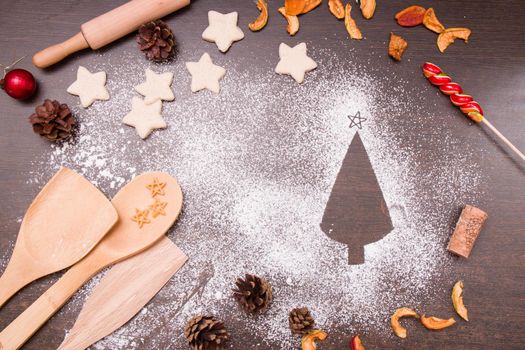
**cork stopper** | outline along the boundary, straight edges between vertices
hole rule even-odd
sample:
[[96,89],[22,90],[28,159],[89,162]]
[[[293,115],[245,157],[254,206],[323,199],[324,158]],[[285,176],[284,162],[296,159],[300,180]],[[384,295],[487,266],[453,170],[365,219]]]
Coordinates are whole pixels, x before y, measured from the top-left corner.
[[463,209],[454,231],[448,245],[447,250],[462,257],[468,258],[476,240],[488,215],[480,209],[470,205],[466,205]]

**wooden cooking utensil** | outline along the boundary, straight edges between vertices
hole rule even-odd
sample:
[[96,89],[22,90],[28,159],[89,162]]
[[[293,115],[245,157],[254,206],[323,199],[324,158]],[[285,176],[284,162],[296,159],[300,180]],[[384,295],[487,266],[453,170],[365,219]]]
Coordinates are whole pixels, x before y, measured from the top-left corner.
[[187,260],[187,256],[168,238],[164,237],[152,247],[145,251],[115,265],[101,280],[96,286],[85,303],[75,323],[58,350],[82,350],[86,348],[115,331],[127,322],[143,308],[184,264]]
[[20,289],[34,280],[72,265],[88,254],[118,220],[117,212],[108,199],[93,185],[86,179],[69,168],[61,168],[50,180],[32,202],[22,221],[16,244],[9,263],[0,279],[0,307]]
[[53,65],[73,53],[89,47],[95,50],[100,48],[122,37],[135,30],[142,24],[165,16],[183,7],[188,6],[191,0],[132,0],[125,4],[87,22],[81,25],[81,31],[72,37],[61,43],[49,47],[37,53],[33,57],[33,63],[36,67],[43,68]]
[[[182,192],[176,180],[166,173],[158,172],[148,172],[135,178],[118,192],[112,200],[112,204],[116,209],[120,219],[112,229],[97,246],[93,249],[91,253],[72,267],[51,287],[5,329],[0,334],[0,350],[14,350],[19,348],[87,281],[100,270],[112,264],[119,262],[148,248],[158,241],[174,223],[180,212],[182,205]],[[155,203],[153,193],[156,200],[167,204],[163,210],[150,209],[146,212],[151,204]],[[137,220],[141,218],[146,220]]]

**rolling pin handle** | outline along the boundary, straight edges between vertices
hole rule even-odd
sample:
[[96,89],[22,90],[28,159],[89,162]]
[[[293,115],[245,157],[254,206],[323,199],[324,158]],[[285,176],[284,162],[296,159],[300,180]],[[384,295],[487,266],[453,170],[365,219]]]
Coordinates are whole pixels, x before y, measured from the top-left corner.
[[71,54],[81,50],[89,47],[88,43],[81,32],[80,32],[63,42],[49,47],[39,52],[34,55],[32,61],[35,66],[39,68],[45,68],[50,66],[60,61]]

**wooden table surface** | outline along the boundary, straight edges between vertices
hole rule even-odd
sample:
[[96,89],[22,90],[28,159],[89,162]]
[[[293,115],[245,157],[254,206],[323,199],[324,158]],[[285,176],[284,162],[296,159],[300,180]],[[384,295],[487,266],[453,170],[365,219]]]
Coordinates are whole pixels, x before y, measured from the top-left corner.
[[[367,349],[525,349],[525,255],[523,251],[525,232],[525,165],[505,150],[491,135],[468,123],[457,113],[458,117],[443,126],[473,147],[483,149],[483,156],[479,157],[480,167],[484,173],[483,195],[480,204],[490,217],[469,260],[458,260],[451,268],[453,276],[468,277],[468,305],[473,316],[471,322],[460,324],[444,332],[431,333],[421,329],[411,329],[410,337],[404,341],[383,339],[372,331],[367,334]],[[378,0],[378,8],[374,19],[361,25],[367,39],[358,45],[348,41],[355,48],[354,61],[367,60],[374,66],[385,66],[407,72],[406,80],[421,85],[420,64],[427,60],[448,68],[447,72],[457,81],[469,86],[468,92],[476,97],[493,123],[520,149],[525,150],[525,8],[523,0],[419,1],[422,6],[433,6],[443,22],[469,26],[473,32],[470,42],[466,45],[460,41],[452,45],[445,54],[440,54],[435,46],[434,36],[423,28],[406,29],[398,27],[392,18],[395,12],[414,3],[407,0]],[[35,105],[48,96],[67,96],[55,82],[63,80],[61,73],[80,62],[87,61],[92,53],[86,51],[48,70],[42,71],[31,66],[29,57],[18,66],[31,70],[41,84],[37,95],[29,101],[19,102],[0,92],[0,116],[2,120],[0,131],[0,254],[10,254],[19,226],[17,218],[21,217],[39,188],[38,184],[28,185],[27,181],[32,161],[50,152],[49,144],[33,134],[27,120]],[[79,24],[124,2],[119,0],[82,0],[16,1],[0,0],[0,62],[7,63],[22,55],[31,56],[34,52],[78,32]],[[233,0],[195,0],[191,7],[168,17],[168,23],[177,23],[176,35],[183,49],[193,46],[200,34],[196,32],[194,18],[203,19],[208,9],[239,11],[244,27],[248,19],[257,14],[251,1]],[[52,349],[57,347],[80,310],[76,309],[57,315],[26,344],[25,349]],[[323,3],[323,10],[316,10],[305,19],[297,39],[313,42],[318,39],[323,41],[346,36],[341,27],[334,28],[334,23]],[[61,275],[55,273],[25,288],[0,310],[0,330],[5,327]],[[409,40],[409,48],[401,63],[394,63],[383,54],[379,57],[378,52],[385,52],[389,33],[393,30]],[[258,38],[257,45],[274,49],[276,43],[287,39],[282,19],[273,13],[269,26]],[[105,55],[119,55],[120,48],[132,52],[135,44],[129,36],[104,50]],[[336,337],[319,346],[320,349],[348,349],[344,337]],[[436,296],[432,311],[450,311],[450,306],[438,307],[448,300],[447,296]],[[248,342],[233,341],[233,349],[262,348]],[[440,100],[442,110],[453,115],[454,107]],[[428,93],[428,109],[436,108],[435,95]],[[336,46],[335,39],[331,50],[345,56],[345,46]],[[401,138],[417,137],[416,131],[405,130]],[[392,81],[384,88],[387,95],[398,82]],[[242,332],[242,324],[231,332]],[[423,163],[423,167],[432,168],[433,163]],[[423,137],[420,144],[425,147],[426,142]],[[171,339],[165,339],[167,349]]]

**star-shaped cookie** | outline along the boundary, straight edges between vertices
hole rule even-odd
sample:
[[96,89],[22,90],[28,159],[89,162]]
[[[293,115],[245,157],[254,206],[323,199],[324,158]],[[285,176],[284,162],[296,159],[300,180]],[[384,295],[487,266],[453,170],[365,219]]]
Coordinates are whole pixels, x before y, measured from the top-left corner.
[[149,105],[145,104],[141,98],[137,97],[133,97],[132,102],[132,110],[123,118],[122,122],[127,125],[135,127],[138,134],[143,140],[150,135],[153,130],[166,127],[167,126],[161,115],[162,102],[160,100]]
[[196,92],[205,88],[217,94],[220,90],[219,80],[225,75],[226,71],[223,67],[218,66],[213,63],[209,54],[208,53],[204,53],[198,62],[186,62],[186,67],[192,76],[191,89],[192,92]]
[[317,68],[317,63],[307,56],[307,49],[305,43],[301,43],[292,48],[282,42],[279,47],[279,52],[280,60],[275,69],[276,73],[281,74],[287,74],[292,76],[298,83],[302,83],[304,81],[305,73]]
[[101,72],[93,73],[89,72],[89,70],[82,66],[79,66],[77,72],[77,80],[66,89],[68,93],[79,96],[81,101],[81,105],[85,108],[89,107],[95,100],[108,100],[110,96],[108,91],[105,86],[106,80],[106,73],[102,71]]
[[232,12],[227,14],[223,14],[216,11],[209,11],[208,14],[209,25],[202,34],[202,38],[207,41],[215,42],[221,52],[226,52],[231,46],[233,42],[238,41],[244,38],[244,32],[237,26],[238,16],[238,12]]
[[166,101],[173,101],[175,97],[170,87],[172,83],[173,79],[173,73],[168,72],[164,73],[158,74],[147,68],[145,72],[146,77],[146,81],[136,86],[135,89],[137,92],[144,96],[144,103],[149,105],[157,101],[165,100]]

